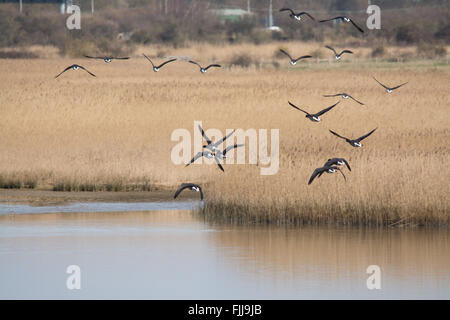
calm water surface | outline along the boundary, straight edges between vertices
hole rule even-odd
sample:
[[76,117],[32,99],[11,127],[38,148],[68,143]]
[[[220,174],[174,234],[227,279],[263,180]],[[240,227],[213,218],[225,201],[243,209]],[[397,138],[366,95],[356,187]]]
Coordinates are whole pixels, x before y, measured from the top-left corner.
[[[273,227],[237,227],[211,225],[187,210],[173,210],[171,206],[153,211],[114,212],[45,213],[41,206],[33,214],[22,208],[27,214],[8,214],[0,215],[0,299],[187,299],[382,299],[431,298],[450,299],[450,233],[444,229],[373,229],[310,227],[295,228]],[[67,275],[66,270],[69,265],[78,265],[81,270],[81,290],[69,290],[66,286]],[[381,269],[381,290],[367,290],[366,281],[369,276],[366,272],[368,265],[378,265]],[[14,211],[11,206],[0,211],[4,213]],[[189,208],[195,201],[184,204]]]

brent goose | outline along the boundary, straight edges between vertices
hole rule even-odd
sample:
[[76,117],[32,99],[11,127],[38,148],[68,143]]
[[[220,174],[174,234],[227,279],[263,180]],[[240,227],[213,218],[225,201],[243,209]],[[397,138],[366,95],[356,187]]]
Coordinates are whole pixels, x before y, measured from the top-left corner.
[[163,66],[169,63],[178,60],[175,58],[171,58],[173,59],[168,60],[157,66],[155,66],[151,59],[147,56],[148,55],[143,54],[145,58],[146,58],[151,62],[153,69],[154,72],[158,72]]
[[200,192],[201,199],[202,201],[204,197],[201,186],[197,184],[189,183],[182,183],[174,195],[174,199],[178,198],[177,197],[183,190],[188,188],[193,191]]
[[335,103],[335,104],[320,111],[314,114],[311,114],[299,108],[290,102],[288,101],[289,104],[296,109],[305,113],[306,115],[305,117],[314,122],[319,122],[321,121],[320,116],[330,110],[338,104],[339,104],[339,102]]
[[333,51],[336,60],[340,60],[341,56],[345,53],[353,54],[353,52],[349,50],[346,50],[348,49],[342,51],[338,54],[335,49],[330,46],[326,45],[328,46],[324,46],[327,48]]
[[345,164],[349,171],[351,171],[349,164],[346,159],[342,158],[329,158],[324,165],[324,167],[336,165],[337,167],[337,165],[341,166]]
[[334,20],[338,20],[343,21],[348,23],[349,22],[357,29],[362,33],[364,33],[363,29],[362,29],[350,18],[343,16],[339,16],[332,18],[318,21],[321,22],[325,22]]
[[309,13],[305,12],[303,12],[295,13],[292,9],[288,8],[283,8],[278,11],[282,12],[285,11],[289,11],[290,13],[289,15],[290,17],[299,21],[301,20],[301,16],[304,15],[308,16],[310,19],[315,20]]
[[340,138],[345,139],[345,141],[349,143],[351,146],[356,147],[362,147],[361,141],[371,135],[377,128],[374,129],[368,133],[356,139],[352,140],[342,136],[336,133],[331,130],[329,130],[332,134]]
[[372,78],[379,83],[379,84],[385,88],[387,93],[390,93],[394,90],[399,88],[404,85],[408,83],[409,82],[406,82],[397,86],[391,88],[386,86],[380,82],[374,77]]
[[350,95],[346,93],[337,93],[339,94],[329,95],[324,95],[324,97],[335,97],[340,96],[344,99],[346,99],[350,98],[361,105],[363,105],[365,104],[357,100]]
[[339,167],[335,166],[323,166],[325,167],[317,168],[315,169],[308,182],[308,185],[310,185],[316,177],[316,176],[320,176],[319,177],[324,173],[334,173],[337,171],[339,171],[342,175],[343,176],[345,181],[346,181],[346,177],[345,176]]
[[280,49],[280,53],[281,52],[287,56],[290,60],[290,64],[292,65],[296,65],[297,62],[302,59],[308,58],[312,58],[312,56],[310,55],[301,56],[296,59],[293,59],[290,55],[289,53],[282,49]]
[[202,74],[206,73],[207,70],[212,67],[216,67],[220,68],[222,66],[218,64],[211,64],[204,68],[205,67],[203,67],[198,63],[192,60],[187,61],[192,64],[193,64],[197,65],[200,69],[200,71]]
[[92,57],[94,56],[83,55],[87,58],[94,59],[100,59],[105,61],[103,62],[110,63],[113,59],[118,60],[125,60],[130,58],[128,57],[118,57],[106,56]]
[[85,71],[91,75],[91,76],[96,77],[95,75],[82,66],[80,65],[74,64],[70,66],[69,66],[66,68],[60,73],[55,77],[55,79],[59,77],[62,74],[68,70],[72,69],[75,70],[81,69]]

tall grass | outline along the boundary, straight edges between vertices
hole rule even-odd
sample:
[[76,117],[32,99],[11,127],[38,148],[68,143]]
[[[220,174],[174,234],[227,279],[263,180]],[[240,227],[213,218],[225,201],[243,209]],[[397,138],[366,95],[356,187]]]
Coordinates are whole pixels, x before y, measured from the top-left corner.
[[[0,60],[0,176],[25,181],[25,175],[33,178],[34,187],[58,190],[147,190],[153,186],[173,188],[179,183],[189,181],[203,184],[207,203],[204,214],[211,219],[239,223],[411,225],[448,225],[450,208],[449,188],[450,174],[449,166],[450,106],[449,70],[447,66],[416,67],[393,63],[389,69],[360,62],[327,64],[318,68],[312,63],[292,69],[285,60],[279,60],[280,69],[230,68],[215,69],[202,76],[195,66],[184,62],[171,63],[155,74],[144,58],[106,64],[101,61],[52,59],[40,60]],[[280,129],[280,171],[274,176],[261,176],[257,165],[226,165],[224,174],[214,165],[174,165],[169,157],[175,142],[170,140],[173,129],[185,128],[194,133],[193,120],[201,120],[205,129],[257,128]],[[346,99],[324,116],[322,123],[312,123],[287,104],[288,100],[311,111],[319,110],[340,100],[321,96],[344,91],[367,104],[363,107]],[[207,47],[178,49],[171,54],[191,56],[203,63],[228,61],[235,53],[232,49]],[[352,172],[345,171],[347,183],[338,175],[324,175],[308,187],[307,182],[313,170],[335,155],[349,160]],[[376,127],[380,128],[365,141],[363,148],[355,149],[329,133],[328,128],[347,136],[356,137]],[[80,63],[98,76],[94,78],[82,72],[69,71],[55,81],[54,76],[71,63]],[[371,77],[391,85],[409,81],[407,85],[389,96]],[[267,46],[268,53],[260,48],[262,58],[272,59],[277,46]],[[288,49],[303,55],[309,49],[289,45]],[[144,53],[156,52],[155,48],[140,48]],[[252,56],[253,47],[248,47],[248,54]]]

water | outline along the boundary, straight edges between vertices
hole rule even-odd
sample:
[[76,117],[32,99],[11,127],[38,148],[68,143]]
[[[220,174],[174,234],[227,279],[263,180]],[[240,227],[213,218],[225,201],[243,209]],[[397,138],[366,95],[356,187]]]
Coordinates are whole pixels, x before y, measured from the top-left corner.
[[[450,295],[450,233],[443,229],[381,229],[311,227],[295,228],[273,227],[236,227],[210,224],[188,210],[174,210],[169,204],[168,210],[129,212],[82,212],[0,215],[0,299],[248,299],[449,299]],[[66,270],[69,265],[79,265],[81,272],[81,290],[69,290],[66,286],[67,275]],[[366,272],[368,265],[378,265],[381,269],[381,290],[367,290],[366,280],[370,276]],[[178,205],[186,208],[199,203],[193,201]],[[114,206],[97,204],[98,209],[114,208]],[[9,206],[17,213],[23,208]],[[28,207],[25,211],[35,208],[41,212],[42,207]],[[117,208],[125,209],[122,203]]]

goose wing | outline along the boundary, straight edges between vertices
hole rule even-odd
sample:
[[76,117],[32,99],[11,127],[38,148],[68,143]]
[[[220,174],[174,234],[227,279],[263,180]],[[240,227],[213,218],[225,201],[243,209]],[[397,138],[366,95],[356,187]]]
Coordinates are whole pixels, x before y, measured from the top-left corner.
[[390,89],[393,90],[398,89],[399,88],[408,83],[409,82],[406,82],[402,84],[394,87]]
[[358,26],[352,19],[349,19],[353,26],[358,29],[361,33],[364,33],[363,29]]
[[323,168],[316,168],[310,178],[308,182],[308,185],[310,185],[316,177],[316,176],[320,174],[320,175],[325,171],[328,169],[325,167],[321,167]]
[[152,65],[152,67],[156,67],[155,66],[152,61],[147,55],[143,54],[144,57],[149,61],[150,61],[150,62]]
[[206,135],[204,131],[200,125],[198,125],[199,130],[200,130],[203,137],[206,141],[207,141],[208,145],[212,143],[211,139]]
[[57,78],[62,74],[68,70],[74,67],[76,65],[72,65],[65,68],[65,69],[56,76],[55,75],[55,80]]
[[289,8],[283,8],[278,11],[282,12],[284,11],[288,11],[292,14],[295,14],[293,10]]
[[194,64],[198,66],[200,68],[202,68],[202,66],[198,63],[192,60],[187,61],[192,64]]
[[282,49],[280,49],[280,53],[281,52],[287,56],[290,60],[294,60],[293,59],[290,55],[289,53]]
[[315,18],[308,13],[306,12],[300,12],[298,15],[302,16],[300,15],[306,15],[311,19],[315,21]]
[[391,89],[380,82],[374,77],[372,78],[383,87],[386,89]]
[[378,129],[376,128],[370,131],[370,132],[362,136],[355,140],[359,142],[363,140],[369,136],[374,132],[376,132],[374,131]]
[[365,104],[357,100],[353,97],[350,95],[348,95],[350,98],[361,105],[363,105]]
[[126,60],[130,58],[131,57],[111,57],[110,59],[122,60]]
[[212,144],[216,147],[222,143],[232,135],[235,131],[234,129],[231,133],[225,136],[222,139],[218,140],[216,143]]
[[349,164],[347,160],[343,158],[339,159],[342,160],[345,164],[349,171],[351,171],[350,165]]
[[198,152],[190,161],[188,164],[185,165],[188,166],[192,163],[194,162],[199,158],[207,154],[203,152]]
[[329,130],[332,134],[340,138],[347,140],[350,140],[347,138],[342,136],[331,130]]
[[299,108],[290,102],[288,100],[289,105],[290,105],[296,109],[303,112],[308,115],[311,115],[309,113]]
[[339,94],[329,95],[323,95],[323,97],[335,97],[344,95],[341,93],[337,93]]
[[296,62],[302,59],[311,58],[313,57],[310,55],[304,55],[306,56],[302,56],[294,60],[294,62]]
[[222,66],[218,64],[212,64],[208,66],[204,69],[207,70],[212,67],[216,67],[220,68]]
[[341,102],[338,102],[333,105],[322,110],[317,113],[316,112],[316,116],[319,116],[327,112],[333,108],[338,104]]
[[78,67],[89,73],[91,76],[96,77],[94,74],[89,71],[84,67],[80,65],[78,65]]
[[346,177],[342,171],[339,167],[333,167],[334,169],[339,171],[342,175],[345,181],[346,181]]
[[160,68],[169,63],[178,60],[175,58],[168,60],[164,62],[158,66],[156,67],[159,68]]
[[102,60],[106,58],[107,57],[97,57],[86,55],[84,55],[84,57],[92,59],[102,59]]
[[214,157],[215,160],[217,164],[221,171],[222,170],[224,173],[224,169],[221,164],[218,158],[216,157]]
[[337,53],[334,48],[331,48],[333,47],[326,45],[328,46],[324,46],[327,48],[333,51],[334,54],[337,55]]
[[344,50],[338,55],[341,55],[345,53],[353,54],[353,52],[349,50]]
[[332,18],[328,19],[318,21],[320,22],[325,22],[334,20],[339,19],[343,20],[344,18],[343,16],[339,16],[337,17]]
[[192,188],[190,187],[195,186],[191,183],[182,183],[179,187],[174,195],[174,199],[178,197],[178,196],[183,190],[187,188]]
[[225,149],[223,150],[222,154],[225,156],[227,152],[228,152],[233,149],[243,146],[245,145],[243,144],[235,144],[231,146],[229,146]]

